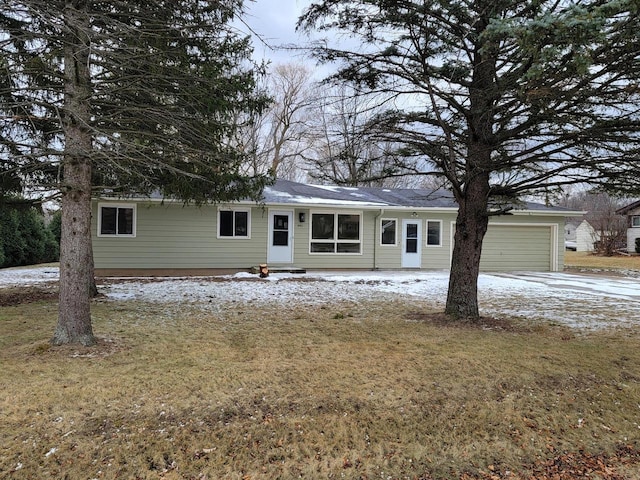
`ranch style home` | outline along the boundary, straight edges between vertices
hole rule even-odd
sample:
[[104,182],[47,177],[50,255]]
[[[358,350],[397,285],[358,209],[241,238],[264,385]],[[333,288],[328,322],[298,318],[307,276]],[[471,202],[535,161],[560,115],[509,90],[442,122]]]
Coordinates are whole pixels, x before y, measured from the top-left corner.
[[[105,196],[94,199],[92,233],[96,274],[100,276],[153,275],[205,275],[247,271],[261,264],[268,264],[269,268],[362,270],[383,269],[446,269],[450,268],[457,207],[451,193],[443,190],[413,189],[361,188],[311,185],[280,180],[265,189],[262,202],[240,201],[228,204],[196,206],[154,197],[122,199]],[[523,203],[506,215],[492,216],[484,244],[481,265],[482,271],[557,271],[563,269],[565,217],[581,213],[532,203]]]

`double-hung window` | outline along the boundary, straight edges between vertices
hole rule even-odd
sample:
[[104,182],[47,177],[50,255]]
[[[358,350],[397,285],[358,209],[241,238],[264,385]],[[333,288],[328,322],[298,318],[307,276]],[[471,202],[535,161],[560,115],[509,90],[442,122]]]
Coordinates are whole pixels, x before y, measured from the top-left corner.
[[310,226],[311,232],[310,249],[310,253],[326,253],[349,254],[357,254],[361,253],[361,215],[357,213],[312,212]]
[[631,223],[632,227],[640,227],[640,215],[635,215],[631,217]]
[[134,204],[129,205],[121,204],[99,204],[98,209],[98,236],[135,237],[136,231],[136,209]]
[[442,246],[442,220],[427,220],[427,246]]
[[250,238],[250,210],[230,209],[222,209],[218,211],[218,237],[223,238]]

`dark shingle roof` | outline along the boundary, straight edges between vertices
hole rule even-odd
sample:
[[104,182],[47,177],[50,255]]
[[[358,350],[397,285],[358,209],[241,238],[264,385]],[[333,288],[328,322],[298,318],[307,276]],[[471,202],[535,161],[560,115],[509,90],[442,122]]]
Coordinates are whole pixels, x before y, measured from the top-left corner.
[[[341,206],[345,207],[354,206],[376,208],[394,207],[405,208],[457,209],[458,206],[451,192],[443,189],[423,189],[360,187],[346,187],[303,184],[279,179],[274,185],[266,188],[263,195],[265,204],[285,204]],[[540,204],[529,202],[524,202],[514,207],[518,210],[522,210],[559,213],[568,211],[559,207],[550,207]]]

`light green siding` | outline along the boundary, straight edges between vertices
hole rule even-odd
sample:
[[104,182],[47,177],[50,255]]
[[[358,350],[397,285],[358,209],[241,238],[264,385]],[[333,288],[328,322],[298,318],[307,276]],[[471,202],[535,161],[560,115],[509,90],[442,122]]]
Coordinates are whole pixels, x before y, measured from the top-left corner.
[[100,269],[152,269],[156,268],[179,269],[218,268],[245,269],[266,261],[267,233],[267,221],[266,210],[259,207],[251,207],[251,235],[250,239],[238,238],[217,238],[217,207],[211,205],[199,207],[177,204],[137,203],[136,237],[132,238],[122,237],[102,237],[97,235],[97,202],[94,202],[92,231],[95,266]]
[[[104,237],[97,235],[98,202],[94,202],[92,231],[95,266],[99,269],[219,269],[245,270],[267,261],[269,208],[293,211],[293,261],[289,266],[310,269],[400,269],[402,257],[402,219],[421,219],[421,269],[446,269],[450,268],[455,212],[417,212],[416,217],[408,210],[346,210],[280,207],[245,206],[250,212],[250,238],[217,238],[218,207],[210,205],[199,207],[171,203],[137,202],[118,201],[118,204],[136,204],[136,237]],[[529,215],[513,215],[492,219],[484,244],[481,266],[481,270],[549,270],[558,265],[562,267],[564,251],[562,232],[564,218]],[[356,213],[361,215],[361,252],[357,254],[310,254],[311,213],[322,212]],[[380,218],[397,219],[397,245],[382,245],[380,237]],[[441,221],[441,246],[427,246],[427,224],[428,220]],[[305,214],[304,222],[300,222],[300,212]]]
[[[421,220],[422,225],[421,263],[421,269],[448,269],[450,265],[451,241],[451,224],[455,219],[455,214],[439,213],[418,213],[416,217],[406,210],[396,212],[385,210],[381,218],[391,218],[397,220],[397,242],[396,246],[380,245],[380,220],[376,220],[376,240],[377,244],[376,259],[376,267],[380,269],[401,269],[403,236],[402,227],[402,219],[409,219]],[[441,246],[427,246],[427,221],[441,221]]]

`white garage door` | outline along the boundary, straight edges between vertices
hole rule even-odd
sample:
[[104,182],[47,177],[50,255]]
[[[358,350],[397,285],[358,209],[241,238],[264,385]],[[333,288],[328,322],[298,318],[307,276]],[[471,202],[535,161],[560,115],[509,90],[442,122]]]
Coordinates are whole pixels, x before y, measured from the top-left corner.
[[548,226],[495,225],[490,225],[484,240],[480,266],[481,271],[515,271],[519,270],[530,271],[547,271],[552,270],[552,245],[553,239],[552,228]]

